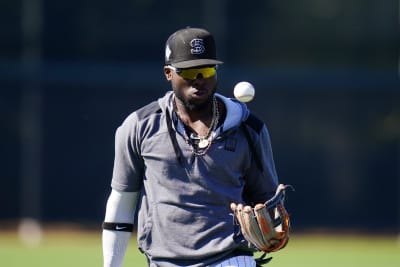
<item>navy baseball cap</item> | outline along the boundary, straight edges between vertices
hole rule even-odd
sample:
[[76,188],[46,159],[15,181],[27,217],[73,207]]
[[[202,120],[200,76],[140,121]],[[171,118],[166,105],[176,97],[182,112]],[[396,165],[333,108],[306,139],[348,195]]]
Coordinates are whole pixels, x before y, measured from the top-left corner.
[[223,62],[216,59],[216,47],[214,38],[207,30],[199,28],[192,28],[188,27],[177,31],[168,38],[165,49],[165,64],[170,65],[176,68],[189,68],[207,65],[214,65],[223,64]]

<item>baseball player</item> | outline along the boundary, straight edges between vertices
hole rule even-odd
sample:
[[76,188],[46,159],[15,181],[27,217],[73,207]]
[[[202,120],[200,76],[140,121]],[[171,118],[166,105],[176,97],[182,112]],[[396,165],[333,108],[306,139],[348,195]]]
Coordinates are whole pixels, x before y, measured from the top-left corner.
[[252,115],[245,104],[217,93],[217,66],[223,63],[217,59],[214,38],[208,31],[198,28],[184,28],[173,33],[166,42],[164,74],[172,89],[159,99],[131,113],[117,130],[115,138],[115,156],[110,195],[107,202],[102,234],[104,267],[121,267],[133,228],[134,221],[137,213],[137,240],[139,248],[151,267],[189,266],[238,267],[255,267],[256,263],[253,257],[254,249],[249,247],[231,210],[230,203],[241,203],[252,206],[266,201],[275,195],[278,184],[267,127],[264,123]]

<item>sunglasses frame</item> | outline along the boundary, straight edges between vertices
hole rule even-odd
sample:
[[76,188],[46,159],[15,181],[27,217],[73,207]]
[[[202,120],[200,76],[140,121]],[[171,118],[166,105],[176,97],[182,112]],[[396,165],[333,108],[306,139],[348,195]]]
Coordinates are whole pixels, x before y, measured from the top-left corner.
[[[185,79],[192,80],[196,80],[198,75],[201,74],[202,74],[203,78],[209,78],[215,76],[216,74],[217,69],[217,65],[215,65],[207,67],[189,68],[176,68],[172,66],[168,65],[167,67],[172,70],[173,70],[180,76]],[[214,69],[213,73],[209,75],[205,75],[201,70],[203,70],[204,69]],[[188,76],[184,74],[185,72],[186,71],[195,72],[194,75],[192,75]],[[194,70],[198,70],[197,72]]]

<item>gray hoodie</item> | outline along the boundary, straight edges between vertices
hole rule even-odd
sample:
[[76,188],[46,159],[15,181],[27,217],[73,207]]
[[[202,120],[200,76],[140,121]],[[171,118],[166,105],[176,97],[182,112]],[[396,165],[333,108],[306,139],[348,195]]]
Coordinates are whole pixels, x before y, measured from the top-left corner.
[[[130,114],[116,132],[115,158],[112,185],[114,189],[125,191],[141,191],[138,216],[138,243],[141,250],[146,254],[150,266],[207,266],[225,257],[244,244],[243,239],[238,232],[238,228],[234,223],[229,206],[231,202],[252,204],[264,202],[273,195],[278,184],[278,180],[275,170],[268,131],[264,123],[258,131],[249,127],[252,141],[255,145],[257,154],[263,165],[263,169],[258,168],[248,142],[240,126],[249,117],[249,111],[245,104],[218,94],[215,95],[225,104],[227,112],[224,122],[218,127],[210,149],[202,156],[195,156],[190,146],[185,140],[185,133],[180,121],[176,119],[172,103],[173,94],[171,91],[157,101]],[[181,154],[182,162],[178,162],[171,135],[172,131]],[[166,113],[171,117],[171,127],[168,131]]]

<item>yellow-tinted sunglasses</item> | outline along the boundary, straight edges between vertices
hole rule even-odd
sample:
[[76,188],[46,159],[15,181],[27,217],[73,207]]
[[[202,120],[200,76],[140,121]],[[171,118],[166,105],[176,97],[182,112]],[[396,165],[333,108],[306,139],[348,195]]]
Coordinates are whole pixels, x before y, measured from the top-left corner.
[[215,75],[216,73],[216,66],[208,67],[197,68],[193,68],[181,69],[170,66],[168,66],[169,68],[173,70],[180,76],[185,79],[194,80],[198,77],[199,74],[201,74],[203,78],[209,78]]

